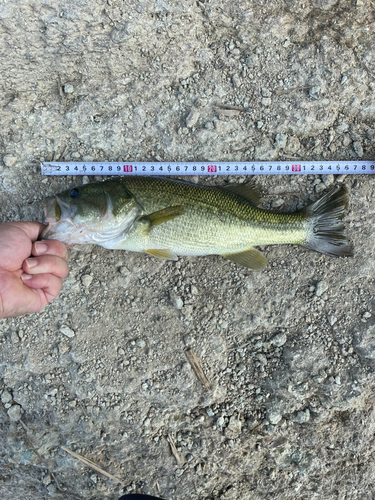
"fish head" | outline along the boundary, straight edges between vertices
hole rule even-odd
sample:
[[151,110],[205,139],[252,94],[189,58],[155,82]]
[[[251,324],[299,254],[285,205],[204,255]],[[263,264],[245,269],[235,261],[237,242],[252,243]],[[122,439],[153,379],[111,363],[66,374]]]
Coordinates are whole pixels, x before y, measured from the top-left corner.
[[56,239],[67,244],[77,244],[88,243],[100,245],[124,235],[142,211],[134,197],[119,179],[111,179],[107,181],[87,184],[64,191],[51,198],[47,198],[44,209],[45,215],[45,222],[49,224],[42,234],[42,238],[49,239]]

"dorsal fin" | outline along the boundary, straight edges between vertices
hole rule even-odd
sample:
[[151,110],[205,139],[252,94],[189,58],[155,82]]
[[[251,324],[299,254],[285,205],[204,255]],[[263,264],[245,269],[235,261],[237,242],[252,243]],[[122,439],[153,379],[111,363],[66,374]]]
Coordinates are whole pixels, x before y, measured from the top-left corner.
[[254,182],[250,180],[250,182],[239,184],[231,184],[227,186],[224,186],[221,188],[240,196],[244,198],[254,205],[254,206],[258,205],[260,197],[260,193]]

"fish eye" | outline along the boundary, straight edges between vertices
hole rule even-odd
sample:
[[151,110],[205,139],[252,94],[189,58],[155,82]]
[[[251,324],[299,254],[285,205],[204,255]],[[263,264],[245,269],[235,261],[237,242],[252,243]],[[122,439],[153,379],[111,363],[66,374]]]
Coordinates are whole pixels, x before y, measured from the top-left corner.
[[78,198],[80,195],[79,189],[75,188],[71,190],[70,195],[73,198]]

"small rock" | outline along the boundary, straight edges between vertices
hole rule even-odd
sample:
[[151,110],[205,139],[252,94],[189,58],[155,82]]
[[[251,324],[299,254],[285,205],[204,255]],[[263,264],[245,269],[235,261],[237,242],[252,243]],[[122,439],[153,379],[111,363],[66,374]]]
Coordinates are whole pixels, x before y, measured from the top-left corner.
[[300,148],[301,147],[299,139],[295,136],[293,136],[288,138],[287,145],[285,149],[285,150],[287,153],[291,153],[293,154],[297,152]]
[[319,98],[321,91],[321,87],[319,86],[313,86],[309,91],[309,97],[316,99],[320,99]]
[[221,428],[224,424],[224,417],[222,416],[220,416],[217,420],[216,424],[218,428]]
[[322,296],[328,289],[329,288],[327,283],[325,281],[321,281],[317,283],[316,292],[316,296]]
[[360,141],[355,141],[353,144],[353,149],[355,153],[356,153],[358,157],[362,157],[363,155],[363,147]]
[[280,198],[278,199],[273,201],[272,203],[272,207],[274,208],[278,208],[280,207],[284,204],[284,200]]
[[74,337],[75,336],[75,332],[72,329],[65,325],[62,325],[59,331],[64,335],[70,338]]
[[343,123],[336,127],[335,131],[340,134],[348,131],[349,129],[349,124],[344,122],[345,123]]
[[67,84],[63,86],[63,90],[65,94],[72,94],[74,91],[74,86],[70,84]]
[[337,322],[337,318],[334,316],[328,316],[328,320],[331,326],[332,326]]
[[93,277],[91,275],[87,274],[86,274],[82,276],[81,279],[82,284],[86,287],[89,287],[93,280]]
[[49,474],[48,474],[43,478],[42,483],[46,486],[48,486],[52,481],[51,475]]
[[170,300],[173,305],[178,309],[182,309],[184,303],[181,297],[180,297],[173,292],[171,292],[170,295]]
[[342,86],[347,80],[347,75],[343,74],[341,80],[340,84],[341,83]]
[[236,416],[232,416],[226,429],[225,432],[226,437],[233,438],[242,432],[241,431],[242,425],[240,420]]
[[266,107],[271,105],[272,103],[272,99],[270,98],[262,98],[261,100],[261,104]]
[[270,90],[266,88],[262,88],[261,91],[262,96],[266,98],[271,97],[271,92]]
[[123,356],[125,353],[124,348],[123,350],[120,346],[120,348],[118,348],[117,353],[118,351],[118,355]]
[[195,108],[192,108],[186,119],[186,127],[191,128],[195,126],[200,116],[200,115],[199,111]]
[[232,83],[234,87],[239,87],[241,84],[241,80],[238,75],[234,74],[232,77]]
[[334,176],[333,174],[329,174],[327,175],[322,175],[322,180],[325,186],[327,187],[333,184],[334,180]]
[[22,415],[21,414],[21,406],[17,405],[13,405],[7,412],[9,417],[12,422],[16,422],[20,420]]
[[10,403],[12,400],[12,396],[10,392],[6,390],[4,390],[1,396],[1,400],[3,404]]
[[267,419],[271,424],[275,425],[279,423],[282,419],[282,415],[280,413],[271,411],[267,413]]
[[275,138],[275,147],[278,148],[285,148],[287,143],[288,136],[289,135],[280,133],[281,134],[277,134]]
[[366,134],[367,138],[372,141],[374,137],[374,130],[372,128],[368,128],[370,129],[367,129]]
[[271,343],[276,346],[279,347],[283,346],[286,342],[287,341],[287,337],[285,333],[280,333],[276,335],[271,339]]
[[6,167],[10,167],[14,165],[17,161],[17,157],[9,154],[3,157],[3,162]]
[[11,335],[11,340],[13,344],[15,344],[20,342],[20,338],[17,332],[12,332]]
[[297,413],[296,420],[299,423],[305,423],[309,421],[310,419],[310,413],[309,409],[304,410],[306,411],[301,411]]
[[136,339],[136,345],[141,348],[144,348],[146,346],[146,342],[142,339],[138,339],[137,341]]
[[256,357],[257,357],[257,358],[263,365],[267,365],[268,363],[266,356],[263,356],[265,355],[259,353]]
[[341,174],[339,175],[338,175],[336,180],[338,180],[336,181],[340,183],[344,182],[345,178],[346,178],[346,174]]

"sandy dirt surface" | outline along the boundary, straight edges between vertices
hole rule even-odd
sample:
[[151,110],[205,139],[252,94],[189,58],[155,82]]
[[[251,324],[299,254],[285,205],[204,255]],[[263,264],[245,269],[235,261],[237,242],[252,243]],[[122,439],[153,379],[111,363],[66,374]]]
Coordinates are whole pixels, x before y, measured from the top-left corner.
[[[263,193],[262,206],[279,211],[296,209],[317,198],[328,187],[341,182],[350,190],[350,208],[345,222],[356,252],[352,259],[334,259],[294,246],[264,248],[269,264],[264,271],[251,271],[218,257],[187,258],[164,262],[145,255],[85,246],[70,249],[70,273],[58,298],[41,313],[0,322],[0,497],[5,500],[55,500],[117,499],[122,492],[148,492],[172,500],[348,499],[369,500],[374,498],[375,279],[374,184],[373,176],[312,175],[293,177],[263,177],[256,180]],[[43,198],[85,180],[71,177],[49,178],[40,175],[40,160],[93,161],[315,159],[375,159],[374,134],[375,98],[375,4],[374,0],[237,1],[0,0],[0,208],[2,220],[43,220]],[[188,347],[194,351],[211,385],[207,390],[197,378],[186,357]],[[62,450],[62,445],[93,462],[119,480],[109,479]],[[199,178],[208,185],[245,181],[241,178]],[[218,111],[219,103],[242,107],[242,112]]]

